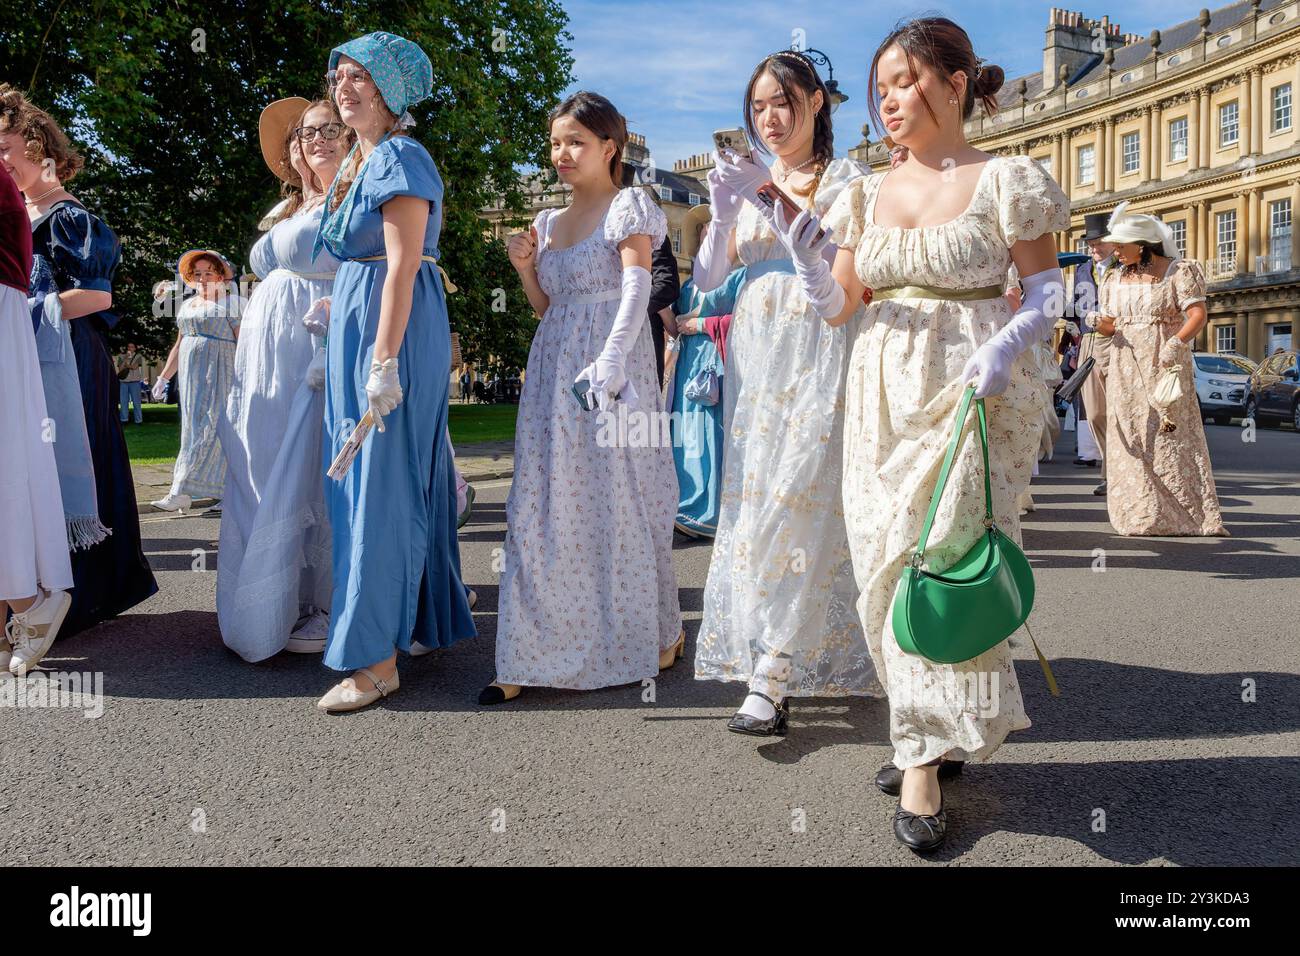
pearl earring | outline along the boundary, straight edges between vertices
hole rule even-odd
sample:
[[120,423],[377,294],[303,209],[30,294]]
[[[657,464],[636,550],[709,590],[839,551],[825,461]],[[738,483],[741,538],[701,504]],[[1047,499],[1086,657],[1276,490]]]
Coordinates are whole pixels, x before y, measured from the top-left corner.
[[950,98],[948,102],[952,105],[956,105],[959,101],[955,98]]

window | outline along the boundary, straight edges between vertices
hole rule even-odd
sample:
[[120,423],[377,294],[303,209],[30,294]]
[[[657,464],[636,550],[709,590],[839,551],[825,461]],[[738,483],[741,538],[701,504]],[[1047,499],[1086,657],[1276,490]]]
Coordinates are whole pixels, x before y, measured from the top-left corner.
[[1216,274],[1223,275],[1235,272],[1236,266],[1237,238],[1237,214],[1235,210],[1216,214],[1216,234],[1217,238],[1216,247],[1217,254],[1216,263]]
[[1088,245],[1081,233],[1076,242],[1076,252],[1087,256],[1089,253]]
[[1290,83],[1286,83],[1273,88],[1271,97],[1272,103],[1272,120],[1271,131],[1275,133],[1290,129],[1292,125],[1292,87]]
[[658,188],[658,195],[661,200],[671,202],[673,197],[671,188],[661,185]]
[[1221,148],[1236,144],[1239,139],[1238,103],[1235,101],[1223,104],[1219,107],[1219,144]]
[[1236,352],[1236,326],[1231,324],[1217,326],[1215,332],[1215,352]]
[[1121,142],[1122,148],[1122,173],[1126,174],[1138,172],[1140,164],[1140,135],[1137,131],[1123,135]]
[[1269,203],[1270,217],[1269,246],[1269,272],[1289,270],[1291,265],[1292,235],[1292,204],[1289,198]]
[[675,254],[681,254],[682,248],[682,232],[680,226],[672,230],[672,249]]
[[[1167,223],[1173,235],[1175,248],[1179,258],[1186,258],[1186,220],[1176,220]],[[1173,250],[1166,250],[1167,253]]]
[[1042,169],[1050,176],[1052,175],[1052,159],[1050,155],[1041,157],[1036,160]]
[[693,193],[689,194],[689,202],[690,206],[696,206],[702,204],[703,200],[700,196]]
[[1187,159],[1188,151],[1188,120],[1185,116],[1169,122],[1169,162],[1183,161]]
[[1077,164],[1078,176],[1077,174],[1077,185],[1086,185],[1094,183],[1095,169],[1095,153],[1093,145],[1086,145],[1078,148],[1077,155],[1078,159]]

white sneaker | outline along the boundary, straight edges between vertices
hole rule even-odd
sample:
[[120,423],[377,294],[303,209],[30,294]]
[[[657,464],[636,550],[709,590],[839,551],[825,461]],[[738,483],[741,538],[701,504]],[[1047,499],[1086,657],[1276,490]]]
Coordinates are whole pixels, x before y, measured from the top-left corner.
[[54,641],[71,605],[71,596],[69,592],[60,590],[48,594],[36,605],[23,613],[14,613],[6,627],[7,637],[13,648],[12,655],[8,665],[9,671],[18,676],[25,676],[27,672],[40,663]]
[[[432,653],[435,649],[413,640],[411,643],[409,654],[413,657],[420,657]],[[477,602],[477,594],[473,589],[469,589],[467,595],[469,606],[472,610]]]
[[324,652],[328,639],[330,623],[328,614],[317,612],[309,617],[302,626],[293,631],[285,648],[286,652],[305,654],[320,654]]
[[0,634],[0,674],[5,674],[9,673],[9,668],[12,655],[12,645],[10,644],[6,627]]
[[185,512],[189,510],[192,505],[192,500],[191,496],[184,494],[169,494],[165,498],[151,502],[154,507],[164,511],[174,511]]

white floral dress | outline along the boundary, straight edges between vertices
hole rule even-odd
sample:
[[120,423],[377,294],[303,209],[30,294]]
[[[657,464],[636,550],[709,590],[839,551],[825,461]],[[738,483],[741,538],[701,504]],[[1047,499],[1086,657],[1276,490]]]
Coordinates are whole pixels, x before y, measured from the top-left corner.
[[643,190],[633,187],[617,193],[599,227],[570,248],[550,249],[550,220],[559,210],[542,210],[533,222],[538,234],[537,275],[550,303],[531,345],[519,408],[515,445],[516,472],[507,502],[507,534],[500,590],[496,652],[496,680],[506,684],[589,689],[636,682],[657,675],[659,652],[676,642],[682,623],[672,553],[677,485],[670,438],[659,442],[633,440],[638,427],[648,440],[663,413],[650,327],[643,325],[627,363],[627,376],[639,400],[635,408],[621,401],[617,406],[655,419],[638,419],[582,409],[572,391],[575,377],[601,353],[619,307],[623,269],[617,244],[632,235],[647,235],[656,249],[666,236],[666,217]]
[[[756,208],[746,203],[736,224],[736,245],[748,276],[737,297],[728,339],[723,385],[725,447],[718,527],[704,595],[704,607],[695,660],[696,679],[749,682],[751,689],[771,697],[877,695],[882,693],[855,608],[857,598],[841,496],[843,394],[850,327],[831,328],[809,306],[801,284],[789,265],[789,254]],[[821,215],[864,169],[851,160],[835,160],[826,168],[812,201]]]
[[[844,454],[844,499],[854,566],[861,595],[858,607],[875,663],[890,701],[890,732],[898,768],[913,767],[941,756],[984,759],[998,748],[1009,732],[1029,727],[1007,641],[961,665],[941,665],[901,651],[891,630],[890,610],[901,572],[915,548],[951,433],[963,386],[960,373],[973,352],[1011,319],[1010,305],[1003,296],[967,301],[918,298],[877,299],[866,309],[850,355]],[[992,158],[982,170],[968,209],[947,224],[910,229],[874,225],[874,204],[884,173],[850,183],[824,220],[840,248],[852,248],[859,279],[874,290],[913,284],[964,290],[1005,285],[1012,244],[1068,227],[1068,199],[1032,159]],[[1001,530],[1019,542],[1017,495],[1027,487],[1038,447],[1043,395],[1042,379],[1031,349],[1018,358],[1005,394],[987,400],[994,517]],[[972,414],[927,546],[928,567],[939,571],[956,562],[981,536],[984,510],[983,466]]]

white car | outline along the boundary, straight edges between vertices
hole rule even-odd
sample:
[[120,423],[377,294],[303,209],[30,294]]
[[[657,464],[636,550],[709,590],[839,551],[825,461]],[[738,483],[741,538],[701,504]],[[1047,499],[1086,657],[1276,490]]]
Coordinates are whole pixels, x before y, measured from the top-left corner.
[[1240,418],[1245,416],[1245,399],[1251,374],[1255,369],[1255,364],[1249,359],[1233,353],[1197,353],[1193,356],[1195,387],[1203,418],[1210,416],[1217,425],[1228,425],[1233,417]]

